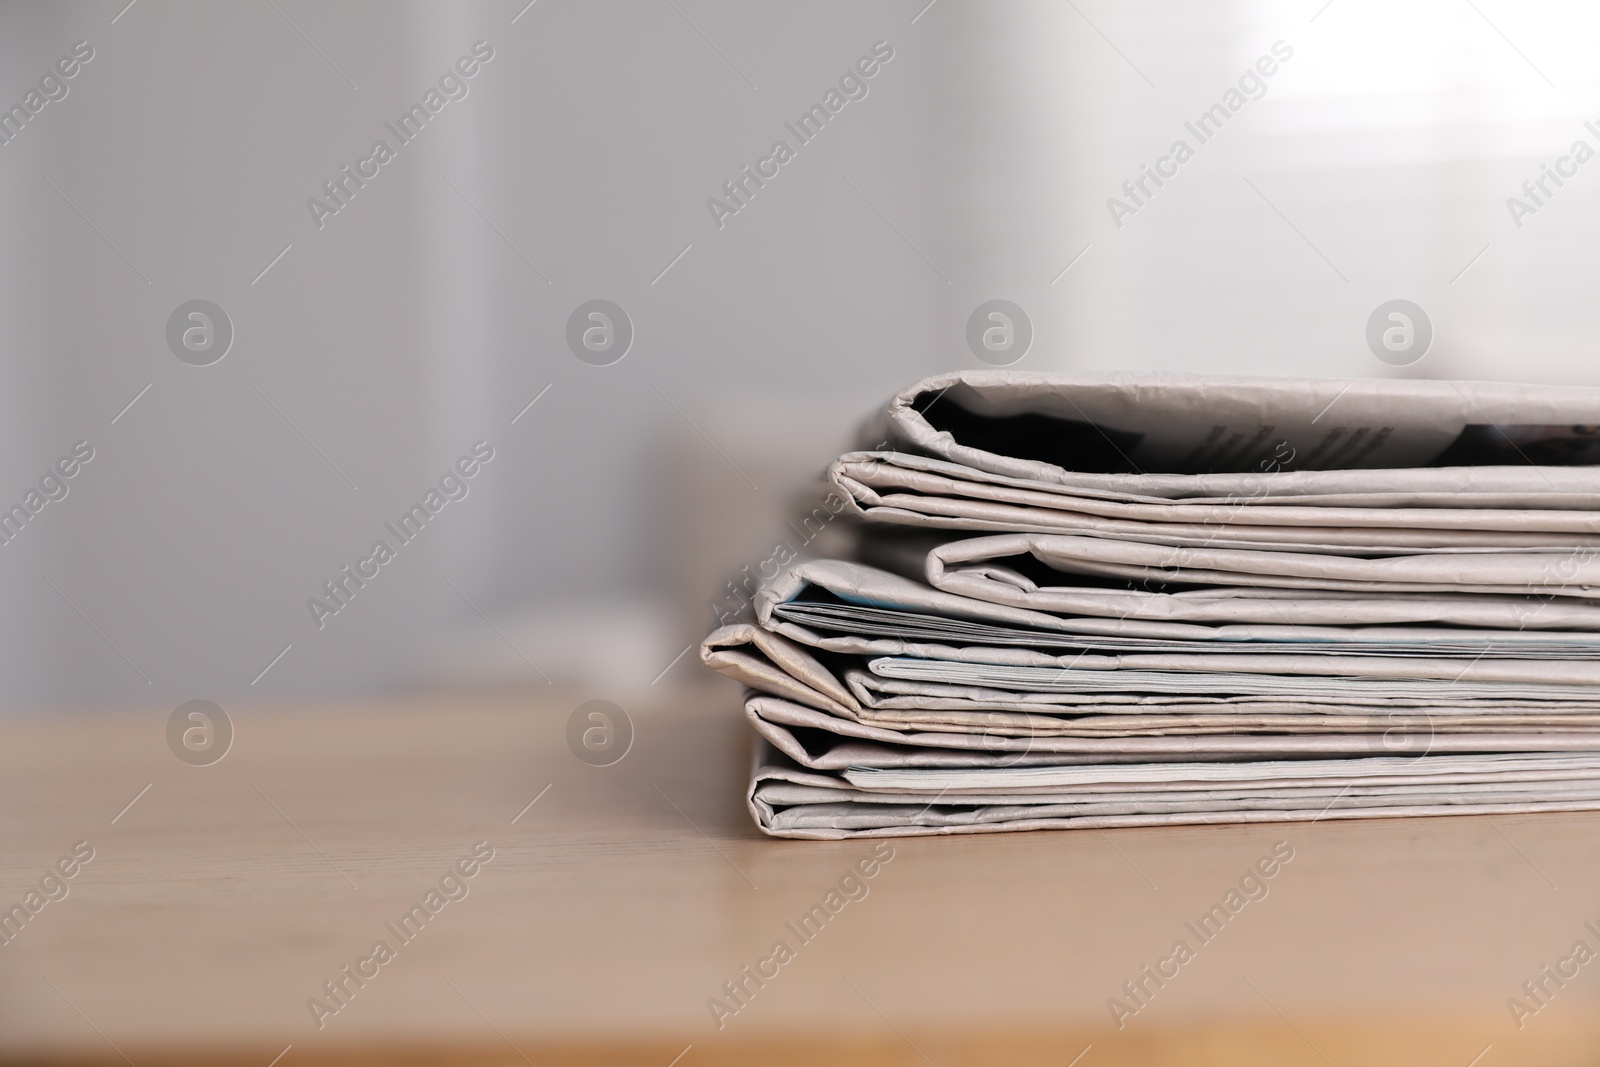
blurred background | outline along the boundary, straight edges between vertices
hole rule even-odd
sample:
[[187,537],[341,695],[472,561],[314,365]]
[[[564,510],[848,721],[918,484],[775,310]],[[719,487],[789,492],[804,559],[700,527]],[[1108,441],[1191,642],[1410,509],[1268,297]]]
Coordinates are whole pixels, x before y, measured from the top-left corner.
[[[735,3],[719,0],[445,3],[97,1],[0,8],[0,507],[31,512],[0,550],[0,712],[301,700],[455,684],[548,683],[602,697],[683,684],[701,671],[688,645],[711,626],[720,582],[788,538],[782,521],[876,405],[921,375],[982,364],[966,346],[966,318],[987,299],[1016,302],[1035,329],[1022,371],[1160,370],[1327,376],[1414,375],[1594,384],[1600,305],[1589,295],[1600,210],[1599,118],[1598,11],[1576,3],[1176,0]],[[364,556],[479,441],[494,451],[465,487],[331,616],[307,605]],[[1435,342],[1423,361],[1400,369],[1377,360],[1363,339],[1368,315],[1388,299],[1414,300],[1432,318]],[[592,299],[620,307],[634,335],[623,359],[597,366],[568,346],[568,319]],[[211,301],[232,327],[225,354],[179,358],[168,324],[192,300]],[[803,146],[789,128],[874,49],[887,60]],[[741,207],[723,189],[781,140],[795,152]],[[27,495],[78,441],[94,450],[58,500]],[[1232,93],[1241,104],[1201,142],[1187,127]],[[404,141],[389,129],[417,103],[433,110]],[[1163,184],[1125,193],[1147,166],[1169,168]],[[1179,165],[1158,163],[1181,138],[1195,151]],[[364,164],[381,138],[394,158]]]

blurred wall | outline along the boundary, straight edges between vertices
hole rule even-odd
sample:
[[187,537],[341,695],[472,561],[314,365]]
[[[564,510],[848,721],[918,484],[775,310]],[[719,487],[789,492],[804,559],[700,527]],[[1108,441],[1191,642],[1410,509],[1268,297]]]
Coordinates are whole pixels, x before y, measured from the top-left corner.
[[[18,501],[80,439],[95,456],[0,552],[0,709],[272,699],[470,680],[572,683],[598,691],[673,683],[697,669],[684,645],[710,622],[717,573],[766,558],[785,510],[881,398],[928,372],[979,365],[962,334],[973,307],[998,296],[1025,308],[1037,337],[1019,369],[1156,369],[1357,376],[1394,374],[1592,382],[1590,275],[1600,167],[1582,167],[1532,215],[1513,220],[1506,200],[1581,139],[1600,106],[1584,51],[1596,18],[1575,5],[1312,3],[907,2],[756,5],[705,0],[431,4],[102,2],[0,5],[0,104],[18,103],[78,40],[94,53],[0,150],[0,502]],[[1426,360],[1402,370],[1377,362],[1362,338],[1372,308],[1398,296],[1427,308],[1438,337]],[[623,308],[635,334],[624,359],[596,367],[568,348],[568,316],[595,298]],[[235,334],[221,361],[194,367],[169,348],[168,317],[195,298],[221,306]],[[495,455],[408,545],[385,531],[481,440]],[[808,144],[787,130],[881,40],[894,53]],[[1203,146],[1185,129],[1281,43],[1290,52]],[[396,557],[320,621],[306,604],[385,537]],[[731,216],[706,205],[781,138],[795,154]],[[1195,156],[1120,219],[1107,202],[1186,136]],[[433,88],[443,103],[408,144],[386,129]],[[395,151],[361,187],[340,176],[384,138]],[[306,203],[343,179],[347,202],[316,219]],[[481,41],[473,75],[440,80]]]

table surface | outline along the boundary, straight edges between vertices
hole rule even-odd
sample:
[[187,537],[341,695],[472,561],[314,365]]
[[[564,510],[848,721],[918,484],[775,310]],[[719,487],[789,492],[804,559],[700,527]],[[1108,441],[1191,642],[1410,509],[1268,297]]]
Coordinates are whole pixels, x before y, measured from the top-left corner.
[[[1322,822],[1308,825],[1027,833],[892,841],[893,856],[845,897],[826,896],[873,849],[869,843],[776,841],[758,835],[742,804],[750,741],[732,687],[707,684],[624,701],[636,731],[631,751],[612,767],[587,766],[567,748],[566,719],[585,695],[544,691],[433,694],[364,705],[230,708],[237,736],[225,759],[204,768],[181,763],[166,746],[167,709],[27,718],[0,726],[0,909],[13,907],[81,840],[94,852],[0,951],[0,1061],[47,1063],[344,1063],[729,1063],[1046,1064],[1568,1064],[1600,1059],[1600,970],[1575,945],[1600,946],[1600,814]],[[1294,855],[1208,940],[1191,928],[1276,846]],[[308,1006],[348,964],[372,974],[333,1013]],[[425,894],[482,840],[494,858],[432,903]],[[389,929],[416,902],[437,907],[422,930],[403,941]],[[771,975],[738,1006],[723,990],[749,964]],[[838,909],[810,941],[790,929],[815,904]],[[1148,995],[1135,1002],[1123,983],[1142,980]],[[759,965],[783,940],[790,958]],[[365,964],[381,939],[393,958]],[[713,997],[739,1010],[713,1017]]]

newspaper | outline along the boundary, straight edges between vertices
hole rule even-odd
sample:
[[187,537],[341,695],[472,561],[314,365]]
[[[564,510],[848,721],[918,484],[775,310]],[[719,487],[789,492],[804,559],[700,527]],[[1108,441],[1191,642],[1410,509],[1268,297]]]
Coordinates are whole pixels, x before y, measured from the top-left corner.
[[1273,480],[1284,471],[1234,476],[1207,495],[1171,499],[1066,486],[1038,478],[1010,477],[905,452],[865,451],[844,454],[828,469],[831,482],[869,520],[952,529],[1037,532],[1077,532],[1103,536],[1132,536],[1155,543],[1238,543],[1270,547],[1299,543],[1351,549],[1551,546],[1594,545],[1598,536],[1592,511],[1600,505],[1592,480],[1558,468],[1542,468],[1531,477],[1526,471],[1434,468],[1435,479],[1423,488],[1389,486],[1387,492],[1353,492],[1358,483],[1334,484],[1333,475],[1347,473],[1370,484],[1378,472],[1319,472],[1321,493],[1297,492],[1295,486]]
[[1453,382],[1287,380],[1141,375],[1078,377],[965,371],[927,379],[894,398],[866,435],[877,447],[840,456],[827,475],[861,530],[857,559],[804,559],[776,575],[752,596],[751,619],[717,629],[701,647],[706,664],[748,686],[744,712],[759,738],[748,805],[765,832],[810,837],[1600,808],[1600,421],[1600,390]]

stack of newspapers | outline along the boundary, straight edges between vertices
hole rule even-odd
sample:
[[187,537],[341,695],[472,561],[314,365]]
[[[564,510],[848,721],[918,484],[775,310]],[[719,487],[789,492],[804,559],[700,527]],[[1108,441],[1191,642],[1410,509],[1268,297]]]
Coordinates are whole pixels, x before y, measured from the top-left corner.
[[798,559],[752,593],[750,612],[705,639],[703,661],[746,685],[745,714],[759,736],[747,803],[761,829],[781,837],[830,838],[1038,829],[1600,809],[1600,389],[1414,380],[1339,381],[1161,375],[1067,376],[990,371],[949,373],[922,381],[892,399],[858,450],[832,463],[830,511],[848,512],[858,533],[850,559]]

